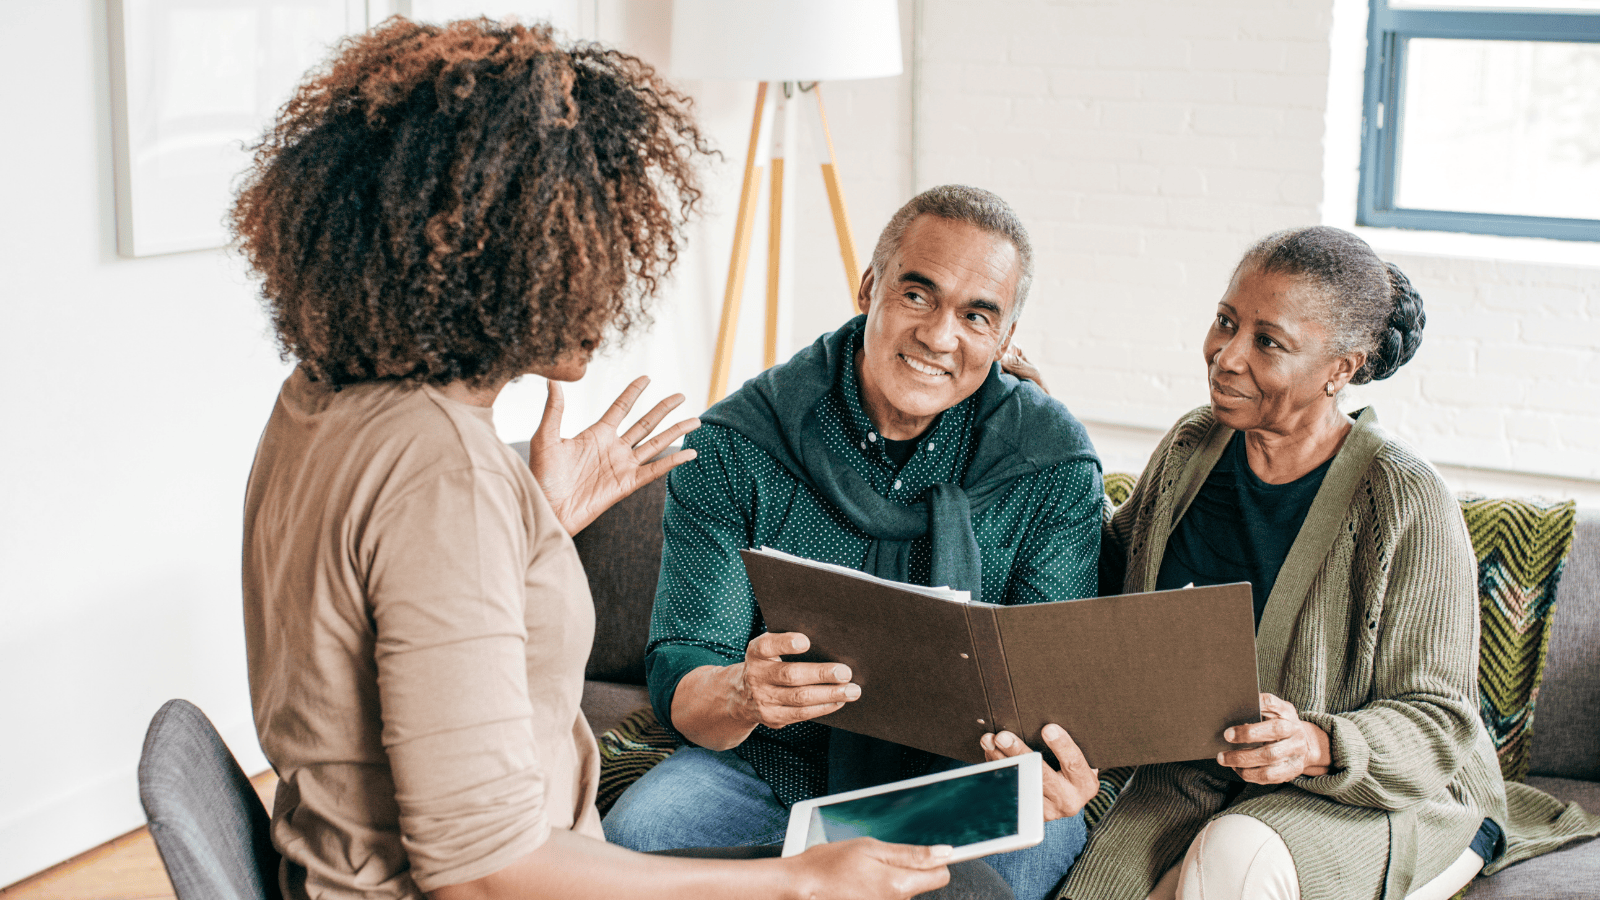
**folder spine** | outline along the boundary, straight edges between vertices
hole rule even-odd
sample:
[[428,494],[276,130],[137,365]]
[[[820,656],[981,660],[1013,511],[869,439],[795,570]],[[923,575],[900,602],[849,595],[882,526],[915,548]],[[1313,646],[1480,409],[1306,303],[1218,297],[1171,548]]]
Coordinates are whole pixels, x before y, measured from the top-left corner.
[[967,619],[981,679],[990,709],[990,730],[995,732],[1006,730],[1026,739],[1012,686],[1003,643],[1001,639],[997,614],[1001,608],[988,605],[969,604],[967,608]]

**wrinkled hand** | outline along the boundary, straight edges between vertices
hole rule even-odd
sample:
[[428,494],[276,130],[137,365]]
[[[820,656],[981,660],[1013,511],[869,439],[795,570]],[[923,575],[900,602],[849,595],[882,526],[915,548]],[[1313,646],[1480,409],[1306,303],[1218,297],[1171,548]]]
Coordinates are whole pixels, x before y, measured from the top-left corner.
[[871,838],[858,838],[850,841],[821,844],[783,862],[789,866],[801,897],[834,900],[875,900],[882,898],[901,900],[945,886],[950,876],[945,864],[953,851],[948,845],[929,847],[884,843]]
[[850,682],[852,674],[848,666],[838,663],[784,662],[780,656],[806,652],[810,641],[803,633],[763,633],[749,642],[744,662],[729,668],[738,717],[751,726],[759,724],[775,729],[831,713],[861,696],[861,687]]
[[1300,775],[1315,776],[1327,774],[1331,767],[1331,755],[1328,735],[1317,725],[1301,720],[1294,705],[1270,693],[1260,693],[1260,700],[1263,722],[1232,726],[1224,732],[1224,739],[1232,743],[1255,745],[1221,753],[1218,757],[1219,764],[1235,769],[1244,781],[1261,784],[1275,784],[1287,782]]
[[571,439],[560,438],[564,401],[560,386],[552,380],[548,384],[549,395],[541,421],[530,442],[529,467],[568,534],[576,534],[615,503],[679,465],[695,458],[695,450],[681,450],[657,461],[654,456],[700,424],[696,418],[679,421],[656,437],[646,440],[668,413],[684,401],[682,393],[664,399],[619,436],[618,429],[649,382],[648,377],[637,378],[627,387],[598,422]]
[[1050,393],[1037,367],[1029,361],[1020,347],[1013,342],[1009,347],[1000,360],[1002,371],[1018,378],[1031,381],[1047,394]]
[[[1053,723],[1045,726],[1041,733],[1046,745],[1054,754],[1062,769],[1057,769],[1047,764],[1043,766],[1044,821],[1076,815],[1100,790],[1098,770],[1090,767],[1078,746],[1064,729]],[[1008,731],[1002,731],[997,734],[986,734],[979,740],[987,761],[995,761],[1032,752],[1023,741]]]

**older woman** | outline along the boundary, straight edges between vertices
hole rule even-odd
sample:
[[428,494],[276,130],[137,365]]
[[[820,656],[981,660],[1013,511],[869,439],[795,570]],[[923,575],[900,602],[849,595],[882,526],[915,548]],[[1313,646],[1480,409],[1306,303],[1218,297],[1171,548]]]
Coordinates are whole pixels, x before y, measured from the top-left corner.
[[682,860],[633,853],[604,843],[595,809],[598,749],[578,705],[595,615],[570,534],[617,498],[685,457],[646,462],[692,421],[647,441],[669,403],[618,437],[615,431],[639,385],[576,443],[560,442],[548,416],[535,445],[534,475],[495,435],[491,406],[506,382],[525,373],[574,380],[606,334],[627,331],[677,255],[676,230],[697,199],[691,161],[705,147],[681,97],[636,59],[591,45],[561,49],[546,30],[468,21],[441,28],[395,20],[342,46],[338,56],[303,84],[258,152],[233,215],[237,237],[258,276],[284,354],[297,361],[262,436],[247,493],[244,537],[244,595],[252,697],[260,742],[281,778],[271,833],[284,858],[280,881],[286,898],[532,898],[905,897],[945,883],[947,850],[858,841],[820,847],[792,859]]
[[1251,581],[1257,624],[1263,722],[1230,728],[1223,737],[1240,746],[1208,761],[1141,767],[1098,829],[1062,891],[1075,900],[1140,900],[1144,898],[1449,898],[1490,860],[1496,868],[1584,833],[1581,813],[1555,826],[1556,802],[1520,785],[1503,785],[1492,746],[1477,714],[1478,621],[1473,556],[1457,502],[1429,464],[1380,428],[1370,408],[1349,417],[1337,405],[1343,387],[1391,376],[1419,347],[1424,321],[1421,300],[1397,267],[1381,262],[1363,241],[1339,229],[1315,227],[1271,235],[1243,256],[1203,343],[1212,403],[1181,418],[1161,443],[1131,496],[1110,522],[1110,539],[1124,551],[1126,592]]

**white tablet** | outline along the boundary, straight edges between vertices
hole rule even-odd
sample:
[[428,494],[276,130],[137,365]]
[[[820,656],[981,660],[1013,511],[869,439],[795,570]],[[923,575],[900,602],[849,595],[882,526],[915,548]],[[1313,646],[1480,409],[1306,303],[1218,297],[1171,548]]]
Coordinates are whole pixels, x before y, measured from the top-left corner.
[[1041,760],[1039,753],[1029,754],[805,801],[793,805],[782,856],[792,856],[818,844],[868,836],[887,842],[920,845],[952,845],[951,863],[1037,845],[1043,839]]

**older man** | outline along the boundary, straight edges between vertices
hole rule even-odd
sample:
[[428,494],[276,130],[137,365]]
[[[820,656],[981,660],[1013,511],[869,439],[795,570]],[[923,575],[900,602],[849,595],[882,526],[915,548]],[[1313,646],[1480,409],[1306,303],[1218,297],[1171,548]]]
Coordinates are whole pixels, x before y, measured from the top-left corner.
[[[653,709],[689,743],[630,788],[604,822],[609,839],[640,850],[782,842],[789,805],[802,799],[925,773],[955,762],[810,722],[861,696],[844,665],[784,662],[780,657],[806,649],[804,635],[766,632],[738,551],[763,545],[905,581],[965,588],[984,601],[1011,604],[1074,599],[1095,594],[1102,490],[1098,458],[1077,420],[1034,385],[1001,373],[999,362],[1008,347],[1033,273],[1027,231],[1002,199],[976,188],[944,185],[913,198],[885,227],[858,292],[859,316],[710,409],[687,443],[699,456],[670,475],[665,519],[666,538],[647,661]],[[1047,839],[1041,847],[989,860],[1021,898],[1041,897],[1056,885],[1083,845],[1084,831],[1076,812],[1094,792],[1094,776],[1062,733],[1058,757],[1070,764],[1046,777]]]

